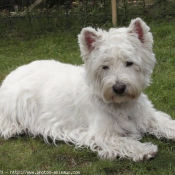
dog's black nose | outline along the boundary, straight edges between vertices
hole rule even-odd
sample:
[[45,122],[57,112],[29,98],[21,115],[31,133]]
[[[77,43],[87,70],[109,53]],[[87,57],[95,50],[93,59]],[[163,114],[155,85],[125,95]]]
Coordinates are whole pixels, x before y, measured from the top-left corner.
[[116,94],[121,95],[125,92],[126,86],[125,84],[120,82],[116,82],[115,86],[114,84],[113,86],[113,90]]

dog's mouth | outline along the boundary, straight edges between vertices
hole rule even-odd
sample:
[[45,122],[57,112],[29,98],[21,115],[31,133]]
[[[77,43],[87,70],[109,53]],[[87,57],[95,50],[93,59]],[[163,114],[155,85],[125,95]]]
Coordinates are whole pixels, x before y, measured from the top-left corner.
[[125,88],[124,89],[122,88],[117,87],[118,88],[120,88],[116,90],[116,87],[114,90],[114,87],[112,83],[110,86],[103,86],[102,91],[102,97],[104,102],[107,103],[121,103],[134,100],[138,98],[140,96],[141,92],[142,89],[138,86],[134,86],[129,84],[130,83],[127,83]]
[[126,96],[124,94],[122,95],[117,95],[113,94],[110,96],[103,96],[103,101],[106,103],[120,103],[125,101],[126,100]]
[[137,98],[139,96],[135,94],[130,94],[126,92],[122,94],[115,94],[114,92],[110,91],[110,93],[108,92],[107,94],[107,92],[103,94],[103,101],[106,103],[121,103],[133,100]]
[[124,94],[120,94],[122,95],[114,95],[112,96],[110,101],[113,103],[121,103],[129,100],[131,98],[128,98],[128,96]]
[[125,96],[124,94],[119,94],[121,95],[113,95],[111,98],[111,100],[115,102],[116,97],[117,98],[121,98]]

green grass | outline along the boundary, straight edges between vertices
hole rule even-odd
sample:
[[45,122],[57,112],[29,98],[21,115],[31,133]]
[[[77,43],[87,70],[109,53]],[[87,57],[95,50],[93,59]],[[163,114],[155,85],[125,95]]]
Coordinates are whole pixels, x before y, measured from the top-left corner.
[[[12,171],[17,170],[40,171],[78,171],[82,175],[170,175],[175,173],[175,142],[164,139],[159,140],[152,136],[147,136],[142,139],[142,142],[152,142],[158,145],[159,151],[154,159],[137,163],[130,160],[116,159],[114,162],[99,160],[96,154],[87,149],[75,149],[74,146],[67,145],[63,142],[58,142],[57,146],[45,144],[41,137],[33,138],[26,136],[22,136],[18,138],[13,138],[6,140],[0,138],[0,169],[8,174]],[[60,32],[58,31],[53,33],[48,33],[31,37],[25,36],[21,36],[4,38],[0,43],[0,80],[2,81],[9,72],[19,66],[38,59],[55,59],[64,62],[74,64],[80,64],[82,63],[77,42],[77,36],[78,32],[74,31],[68,31]],[[150,22],[151,30],[153,32],[155,44],[154,45],[154,49],[157,59],[157,64],[153,76],[153,83],[145,92],[149,97],[157,109],[161,110],[170,114],[175,120],[175,30],[175,20],[170,22],[165,21],[155,22]]]

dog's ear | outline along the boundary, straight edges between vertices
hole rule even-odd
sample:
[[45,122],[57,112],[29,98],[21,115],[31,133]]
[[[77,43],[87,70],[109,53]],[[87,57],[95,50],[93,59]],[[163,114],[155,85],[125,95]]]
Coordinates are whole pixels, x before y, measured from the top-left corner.
[[152,48],[153,41],[153,38],[151,33],[149,32],[150,30],[149,26],[147,26],[147,25],[141,18],[137,18],[133,20],[132,20],[128,28],[128,33],[134,34],[139,39],[141,43],[145,44],[149,44]]
[[98,32],[94,29],[90,27],[86,27],[88,28],[83,28],[81,32],[78,36],[78,40],[81,52],[82,57],[84,61],[88,58],[89,54],[93,51],[97,44],[97,39],[99,36]]
[[82,43],[84,47],[90,51],[92,51],[95,47],[95,43],[97,35],[97,33],[95,29],[89,27],[87,28],[82,29],[82,30],[79,36],[79,42],[81,45]]

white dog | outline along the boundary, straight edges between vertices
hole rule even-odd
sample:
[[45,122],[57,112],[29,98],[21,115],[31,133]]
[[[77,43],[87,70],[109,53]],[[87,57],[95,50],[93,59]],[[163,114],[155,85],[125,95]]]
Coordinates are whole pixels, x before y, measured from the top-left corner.
[[156,61],[155,56],[152,52],[153,39],[148,26],[139,18],[132,20],[128,28],[110,29],[109,32],[100,29],[96,30],[90,27],[83,29],[78,37],[82,57],[85,64],[81,66],[75,66],[58,62],[53,60],[49,61],[36,61],[24,66],[18,68],[6,77],[0,89],[0,135],[6,139],[21,133],[28,133],[34,136],[38,135],[42,135],[47,142],[49,136],[53,141],[60,140],[73,143],[78,147],[85,146],[89,147],[92,151],[97,152],[100,158],[106,158],[112,160],[117,157],[133,159],[135,161],[152,158],[157,151],[157,146],[150,143],[142,143],[138,141],[144,133],[153,134],[158,138],[164,137],[170,139],[175,139],[175,121],[170,118],[167,114],[156,110],[146,96],[142,92],[150,83],[150,78]]

